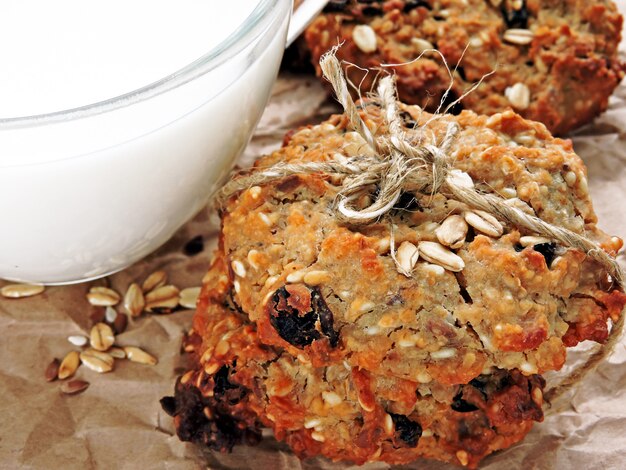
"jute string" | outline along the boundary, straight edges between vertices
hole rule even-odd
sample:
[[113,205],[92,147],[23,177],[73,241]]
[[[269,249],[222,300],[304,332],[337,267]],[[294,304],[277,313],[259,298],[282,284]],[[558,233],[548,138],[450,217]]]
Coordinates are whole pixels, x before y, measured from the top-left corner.
[[[496,194],[484,193],[467,184],[454,173],[449,153],[459,130],[455,122],[449,124],[442,139],[434,144],[424,143],[423,134],[405,129],[399,116],[397,94],[393,78],[389,75],[381,79],[373,100],[380,107],[386,126],[386,133],[375,136],[362,119],[357,106],[351,96],[340,64],[333,49],[321,58],[320,65],[325,78],[330,82],[349,122],[350,127],[360,135],[373,152],[375,156],[359,156],[326,162],[278,163],[268,168],[257,168],[250,174],[233,178],[216,195],[217,204],[221,204],[233,195],[254,185],[260,185],[281,179],[289,175],[319,173],[333,175],[341,180],[341,188],[335,205],[338,219],[351,224],[368,224],[384,216],[397,202],[403,192],[426,194],[441,194],[465,204],[471,208],[484,211],[513,226],[558,242],[562,245],[579,250],[604,267],[618,285],[624,288],[624,278],[618,263],[590,239],[564,228],[549,223],[508,204]],[[612,328],[607,342],[582,365],[545,394],[546,401],[554,401],[576,383],[610,353],[619,338],[624,320],[622,315]],[[370,205],[364,208],[356,208],[352,203],[363,194],[370,194],[374,184],[379,190]]]

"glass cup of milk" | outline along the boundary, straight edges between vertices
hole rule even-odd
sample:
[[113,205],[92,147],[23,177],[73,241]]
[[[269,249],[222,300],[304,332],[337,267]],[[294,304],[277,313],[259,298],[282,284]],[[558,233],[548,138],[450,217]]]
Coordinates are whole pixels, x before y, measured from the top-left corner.
[[32,0],[6,0],[0,7],[0,184],[0,278],[49,284],[82,281],[112,273],[142,258],[169,239],[177,229],[202,208],[248,142],[267,102],[283,53],[291,6],[291,0],[180,0],[173,2],[146,0],[120,1],[58,0],[50,3]]

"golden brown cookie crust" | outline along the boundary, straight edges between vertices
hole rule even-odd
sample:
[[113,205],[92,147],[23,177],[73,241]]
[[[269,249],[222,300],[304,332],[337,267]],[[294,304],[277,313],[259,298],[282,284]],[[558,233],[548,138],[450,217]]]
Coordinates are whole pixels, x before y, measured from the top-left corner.
[[[390,254],[390,226],[393,222],[395,246],[439,241],[437,229],[451,216],[467,214],[469,208],[440,194],[404,196],[387,220],[360,227],[340,223],[332,207],[340,187],[329,174],[300,174],[249,189],[229,199],[222,211],[222,234],[214,263],[206,276],[187,349],[194,349],[194,367],[177,382],[175,398],[165,399],[164,406],[175,418],[179,437],[225,451],[237,443],[258,441],[261,427],[269,427],[301,457],[323,455],[333,460],[405,462],[424,457],[475,467],[483,456],[519,441],[542,416],[544,372],[562,368],[566,347],[587,339],[603,342],[608,333],[608,320],[617,321],[626,301],[626,295],[609,281],[603,269],[576,250],[545,241],[526,238],[534,235],[504,224],[501,235],[487,234],[471,225],[462,241],[449,250],[464,261],[463,269],[454,273],[436,260],[417,259],[410,278],[400,273]],[[551,137],[542,125],[528,121],[510,111],[487,118],[465,110],[458,117],[447,115],[428,123],[425,135],[437,140],[452,121],[461,128],[450,156],[456,168],[465,171],[482,190],[498,193],[546,220],[592,238],[613,255],[623,244],[599,230],[586,186],[586,170],[568,141]],[[255,163],[258,168],[281,162],[324,161],[364,153],[364,142],[347,128],[346,118],[336,115],[327,122],[289,134],[283,148]],[[416,107],[403,107],[405,126],[423,125],[432,116]],[[361,115],[371,130],[385,130],[377,107],[366,105]]]
[[[399,64],[411,62],[429,47],[436,47],[454,70],[454,82],[446,104],[459,97],[483,76],[495,71],[479,88],[463,99],[461,106],[481,114],[490,114],[512,108],[526,118],[542,122],[554,133],[560,135],[589,122],[607,108],[609,97],[624,76],[626,64],[620,63],[617,54],[623,20],[612,1],[608,0],[424,0],[394,0],[367,2],[351,0],[331,2],[325,13],[315,20],[305,33],[305,41],[320,76],[319,59],[330,47],[341,44],[336,56],[359,67],[345,66],[349,78],[364,91],[371,90],[380,64]],[[400,99],[407,103],[417,104],[431,111],[438,106],[450,80],[440,58],[428,52],[423,59],[403,66],[386,68],[397,76]],[[360,48],[354,38],[355,27],[364,25],[374,31],[376,40],[375,50]],[[366,74],[361,68],[373,69]]]

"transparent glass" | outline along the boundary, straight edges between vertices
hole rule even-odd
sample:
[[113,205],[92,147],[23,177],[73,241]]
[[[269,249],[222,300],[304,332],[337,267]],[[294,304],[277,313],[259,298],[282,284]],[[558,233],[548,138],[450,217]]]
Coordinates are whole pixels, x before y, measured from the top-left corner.
[[117,271],[148,254],[162,244],[203,206],[247,143],[263,111],[277,73],[284,46],[291,5],[290,0],[262,0],[242,26],[216,48],[179,71],[145,87],[99,103],[51,114],[0,120],[0,210],[10,230],[0,230],[0,277],[28,282],[55,283],[77,282]]

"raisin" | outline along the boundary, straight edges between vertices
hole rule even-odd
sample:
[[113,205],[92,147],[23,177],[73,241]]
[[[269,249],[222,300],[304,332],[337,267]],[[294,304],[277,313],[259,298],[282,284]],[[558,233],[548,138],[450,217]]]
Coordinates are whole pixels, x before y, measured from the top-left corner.
[[174,397],[170,396],[166,396],[166,397],[161,398],[160,402],[161,406],[165,413],[172,417],[176,416],[176,401]]
[[397,209],[411,211],[420,210],[422,209],[418,201],[412,193],[406,192],[402,192],[398,200],[394,206],[394,209]]
[[[289,286],[297,293],[291,303],[289,299],[292,295],[284,285],[276,291],[272,297],[274,305],[269,317],[270,323],[284,340],[297,347],[302,348],[321,338],[322,334],[328,338],[331,346],[336,347],[339,338],[338,334],[333,328],[333,315],[320,292],[317,288],[311,290],[305,287]],[[310,295],[310,311],[306,312],[301,311],[307,303],[302,292],[296,292],[303,289]],[[321,332],[317,328],[318,320]],[[295,308],[301,304],[301,308]]]
[[318,289],[314,289],[312,292],[312,302],[311,302],[313,310],[318,315],[322,332],[329,340],[331,347],[336,347],[338,343],[339,337],[338,333],[333,328],[334,319],[332,311],[330,310],[323,297]]
[[[165,397],[160,401],[165,412],[177,417],[177,433],[180,439],[205,445],[212,449],[223,452],[231,450],[234,445],[243,442],[257,442],[260,437],[260,431],[253,424],[250,428],[243,422],[232,416],[209,398],[204,398],[199,390],[195,387],[183,386],[179,381],[176,387],[175,397]],[[204,408],[210,409],[211,420],[208,418]]]
[[402,10],[406,13],[418,7],[422,7],[427,9],[428,10],[432,10],[432,8],[428,2],[421,0],[407,0]]
[[204,247],[203,238],[200,234],[190,240],[186,243],[183,249],[184,254],[188,256],[193,256],[203,251]]
[[455,396],[454,396],[451,408],[455,411],[463,413],[475,411],[479,409],[478,407],[466,401],[462,397],[462,391]]
[[303,314],[288,304],[287,300],[291,295],[284,286],[276,290],[272,298],[274,303],[274,307],[269,319],[271,324],[276,330],[282,339],[295,346],[301,348],[310,344],[321,337],[320,333],[316,328],[317,315],[313,310]]
[[[458,94],[453,91],[449,91],[446,95],[442,97],[442,107],[445,112],[455,116],[460,114],[464,110],[462,103],[459,101],[455,103],[459,98]],[[454,105],[451,104],[454,103]]]
[[228,390],[237,388],[237,385],[233,385],[228,379],[230,368],[224,364],[216,373],[213,378],[215,384],[213,389],[214,393],[214,396],[218,399],[224,395]]
[[508,28],[515,28],[526,29],[528,25],[528,20],[529,16],[525,1],[523,1],[521,7],[518,9],[511,8],[507,8],[507,2],[503,2],[501,9],[504,17],[505,22]]
[[333,12],[343,12],[347,7],[348,0],[330,0],[325,7],[323,11],[326,12],[332,13]]
[[368,16],[374,16],[381,15],[383,10],[379,7],[373,6],[366,6],[361,11],[363,15]]
[[543,255],[545,259],[547,265],[549,268],[551,264],[555,257],[556,245],[554,242],[550,242],[544,243],[534,245],[533,249]]
[[422,434],[422,429],[419,423],[409,420],[406,416],[398,414],[389,413],[394,423],[395,431],[396,436],[410,447],[416,447]]

